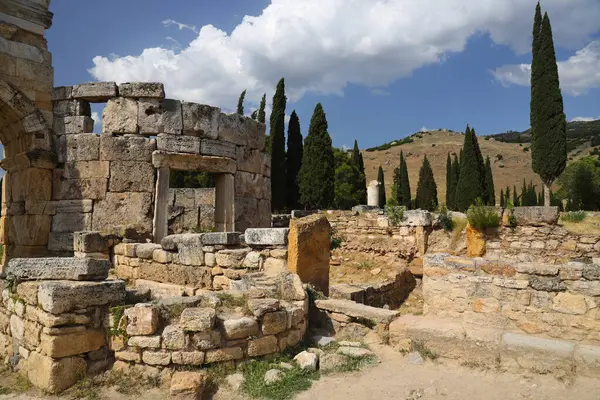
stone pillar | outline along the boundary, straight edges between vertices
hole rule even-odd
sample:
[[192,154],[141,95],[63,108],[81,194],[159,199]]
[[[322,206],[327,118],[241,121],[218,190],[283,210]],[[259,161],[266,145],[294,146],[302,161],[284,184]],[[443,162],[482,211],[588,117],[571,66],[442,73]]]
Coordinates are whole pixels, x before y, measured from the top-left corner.
[[290,229],[288,239],[289,243],[288,248],[288,269],[299,276],[303,283],[309,283],[326,295],[329,295],[329,269],[331,238],[331,227],[325,215],[321,214],[316,214],[303,218],[290,220]]
[[381,188],[381,187],[380,183],[376,180],[372,180],[374,181],[369,182],[367,189],[367,197],[368,195],[367,205],[370,206],[379,207],[379,196]]
[[231,232],[235,231],[235,193],[234,174],[219,174],[216,179],[215,198],[215,227],[218,232]]
[[158,168],[155,196],[155,204],[153,226],[153,237],[155,243],[161,243],[161,241],[168,233],[168,209],[169,187],[169,180],[170,170],[167,166]]

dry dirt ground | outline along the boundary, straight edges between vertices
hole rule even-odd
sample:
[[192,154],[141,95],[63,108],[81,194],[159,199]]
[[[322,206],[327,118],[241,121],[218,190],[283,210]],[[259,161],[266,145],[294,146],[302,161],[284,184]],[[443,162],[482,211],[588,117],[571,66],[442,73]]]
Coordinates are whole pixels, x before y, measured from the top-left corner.
[[[483,370],[462,366],[454,362],[426,361],[424,365],[414,365],[408,362],[407,356],[400,353],[389,347],[378,346],[373,349],[380,359],[380,363],[357,372],[329,375],[313,383],[310,389],[297,395],[296,400],[347,400],[351,398],[356,400],[385,399],[412,400],[420,399],[429,400],[458,400],[475,399],[498,400],[516,399],[547,400],[561,399],[600,400],[600,381],[584,378],[578,378],[568,381],[561,381],[551,376],[507,373]],[[103,388],[95,393],[94,397],[82,397],[90,399],[115,399],[119,400],[146,399],[155,400],[168,398],[168,390],[150,389],[135,395],[122,395],[112,388]],[[72,396],[45,396],[35,389],[29,388],[23,392],[0,395],[0,399],[72,399]],[[214,400],[244,400],[248,398],[239,393],[234,393],[224,388],[214,395]],[[14,375],[4,373],[0,379],[3,385],[14,379]]]

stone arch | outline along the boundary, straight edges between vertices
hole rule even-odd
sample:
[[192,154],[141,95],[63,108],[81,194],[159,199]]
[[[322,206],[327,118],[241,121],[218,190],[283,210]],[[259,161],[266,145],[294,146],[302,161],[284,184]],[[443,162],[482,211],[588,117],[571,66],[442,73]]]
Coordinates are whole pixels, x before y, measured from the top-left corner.
[[0,141],[4,147],[4,159],[0,162],[0,166],[6,171],[2,187],[2,212],[0,220],[0,242],[4,247],[4,255],[2,263],[9,258],[42,256],[47,254],[48,236],[52,221],[52,215],[45,215],[46,206],[52,197],[52,176],[56,163],[56,157],[52,150],[52,132],[43,114],[27,96],[10,83],[0,80]]

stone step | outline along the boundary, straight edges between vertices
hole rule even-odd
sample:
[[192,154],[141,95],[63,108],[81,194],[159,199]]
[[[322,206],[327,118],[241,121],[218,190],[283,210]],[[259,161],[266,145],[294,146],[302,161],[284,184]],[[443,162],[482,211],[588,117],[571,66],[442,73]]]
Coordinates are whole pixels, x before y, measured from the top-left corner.
[[121,304],[125,299],[126,292],[125,287],[125,282],[120,280],[108,280],[110,281],[96,282],[52,281],[45,281],[40,284],[38,290],[38,304],[43,310],[53,314],[59,314],[75,310],[83,309],[96,306]]
[[331,299],[329,300],[316,300],[314,305],[319,309],[342,314],[356,318],[363,318],[378,323],[390,323],[395,318],[399,316],[401,312],[372,307],[357,303],[347,300]]
[[415,348],[426,351],[435,356],[459,360],[462,363],[468,363],[517,372],[525,370],[541,374],[556,373],[560,374],[564,373],[571,374],[573,370],[579,375],[596,378],[600,377],[600,344],[588,344],[505,331],[501,329],[480,327],[464,324],[454,319],[426,316],[415,316],[407,315],[392,321],[389,328],[389,336],[390,344],[405,352]]
[[90,281],[103,280],[107,278],[110,267],[110,262],[106,260],[87,258],[55,258],[19,258],[11,259],[4,271],[9,280],[11,276],[21,281],[36,280],[57,280]]

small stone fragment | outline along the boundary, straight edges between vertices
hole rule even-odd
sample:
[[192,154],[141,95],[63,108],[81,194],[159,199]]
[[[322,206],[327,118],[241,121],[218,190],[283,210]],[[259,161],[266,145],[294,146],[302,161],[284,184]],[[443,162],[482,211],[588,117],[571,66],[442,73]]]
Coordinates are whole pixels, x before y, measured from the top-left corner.
[[408,354],[408,359],[409,363],[416,365],[423,365],[425,361],[419,352],[412,352]]
[[318,358],[316,354],[311,353],[304,351],[295,356],[294,359],[298,364],[301,369],[306,370],[312,371],[316,371],[317,367]]
[[283,374],[284,375],[282,371],[277,369],[270,369],[272,370],[268,370],[265,374],[265,383],[268,385],[275,383],[279,381],[283,378]]

